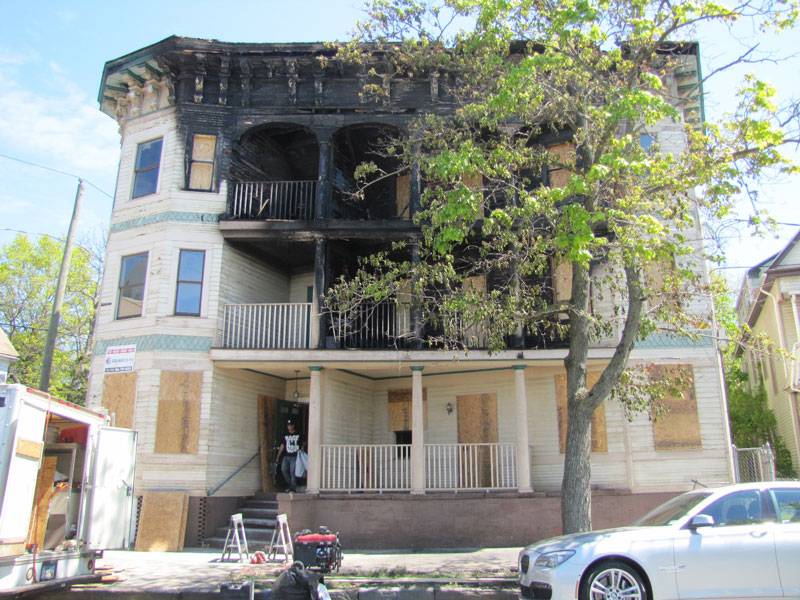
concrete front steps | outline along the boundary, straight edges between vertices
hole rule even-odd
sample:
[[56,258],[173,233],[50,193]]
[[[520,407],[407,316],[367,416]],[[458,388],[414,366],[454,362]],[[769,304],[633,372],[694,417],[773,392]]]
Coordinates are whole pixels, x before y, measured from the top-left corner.
[[[248,545],[250,552],[258,550],[265,550],[264,546],[268,545],[271,540],[276,524],[276,519],[278,511],[278,503],[275,494],[260,494],[246,499],[238,511],[242,513]],[[223,549],[228,528],[227,525],[217,529],[213,537],[205,538],[204,545],[213,548]]]

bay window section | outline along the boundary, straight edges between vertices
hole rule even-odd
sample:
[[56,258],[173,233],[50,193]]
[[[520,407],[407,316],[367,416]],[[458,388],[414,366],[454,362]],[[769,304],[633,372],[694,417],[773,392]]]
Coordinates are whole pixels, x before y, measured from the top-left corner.
[[201,309],[202,287],[205,255],[205,251],[180,249],[175,305],[175,314],[186,316],[200,316]]
[[147,265],[148,252],[122,257],[118,290],[117,319],[121,319],[141,316],[142,314]]
[[132,197],[136,198],[155,193],[157,189],[160,161],[163,139],[159,138],[138,145],[135,165],[134,170],[134,179]]

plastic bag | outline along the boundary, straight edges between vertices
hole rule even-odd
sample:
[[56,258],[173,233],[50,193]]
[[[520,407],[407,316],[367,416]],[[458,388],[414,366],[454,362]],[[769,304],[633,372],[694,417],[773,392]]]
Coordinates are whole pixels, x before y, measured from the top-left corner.
[[318,589],[318,577],[314,574],[307,571],[302,563],[298,562],[294,562],[290,567],[282,572],[276,580],[271,588],[273,600],[319,600]]
[[299,450],[297,454],[295,465],[295,477],[300,478],[304,476],[306,472],[307,468],[308,460],[308,455],[304,450]]

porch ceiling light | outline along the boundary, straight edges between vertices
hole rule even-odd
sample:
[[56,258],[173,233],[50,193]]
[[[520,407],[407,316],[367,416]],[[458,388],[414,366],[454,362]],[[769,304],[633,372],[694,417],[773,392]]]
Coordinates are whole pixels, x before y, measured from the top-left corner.
[[300,393],[299,395],[298,384],[299,370],[295,370],[295,388],[292,394],[293,399],[296,401],[299,399]]

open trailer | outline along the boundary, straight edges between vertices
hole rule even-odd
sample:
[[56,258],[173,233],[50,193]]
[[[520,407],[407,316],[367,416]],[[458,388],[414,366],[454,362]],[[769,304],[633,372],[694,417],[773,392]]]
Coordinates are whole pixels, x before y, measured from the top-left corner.
[[134,431],[109,426],[108,417],[22,385],[1,384],[0,389],[0,595],[16,595],[54,586],[64,586],[95,579],[96,559],[102,556],[102,550],[126,548],[130,545],[134,502],[133,485],[136,435]]

